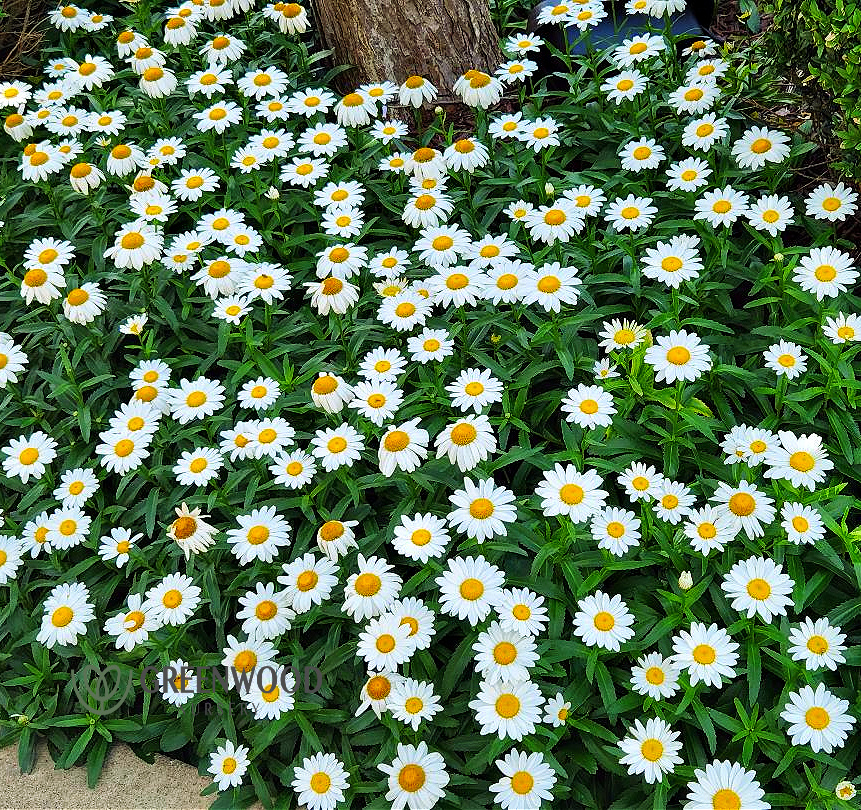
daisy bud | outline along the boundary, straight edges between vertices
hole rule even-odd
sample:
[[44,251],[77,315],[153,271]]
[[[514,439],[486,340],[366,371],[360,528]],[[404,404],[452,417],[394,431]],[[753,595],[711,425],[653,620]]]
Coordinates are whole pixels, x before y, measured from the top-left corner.
[[784,259],[784,255],[781,253],[776,253],[773,258],[775,262],[782,262]]
[[551,182],[546,182],[544,188],[545,194],[550,197],[555,197],[555,188]]
[[687,571],[683,571],[680,576],[678,582],[680,589],[684,591],[687,591],[691,589],[693,585],[693,580],[691,572]]
[[855,787],[850,781],[840,781],[835,788],[835,793],[838,798],[847,801],[853,799],[857,792]]
[[280,193],[276,187],[270,186],[266,193],[265,191],[265,196],[271,200],[278,200],[280,197]]
[[434,113],[436,116],[440,116],[444,114],[444,111],[442,107],[438,106],[437,105],[434,109]]

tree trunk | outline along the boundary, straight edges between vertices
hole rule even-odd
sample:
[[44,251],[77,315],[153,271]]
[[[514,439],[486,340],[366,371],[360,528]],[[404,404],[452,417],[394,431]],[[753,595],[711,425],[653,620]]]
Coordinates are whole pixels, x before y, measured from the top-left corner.
[[313,7],[324,44],[334,51],[335,63],[354,66],[340,77],[346,92],[362,83],[388,80],[400,84],[412,75],[421,75],[437,87],[441,100],[451,100],[454,81],[467,70],[472,68],[492,73],[502,60],[497,33],[491,19],[487,0],[315,0]]

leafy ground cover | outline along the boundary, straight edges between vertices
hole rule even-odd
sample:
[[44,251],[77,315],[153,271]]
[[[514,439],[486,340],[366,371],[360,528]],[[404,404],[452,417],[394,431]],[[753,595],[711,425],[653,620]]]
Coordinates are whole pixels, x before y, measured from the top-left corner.
[[[744,54],[665,38],[658,3],[653,32],[607,53],[571,58],[522,29],[504,42],[511,58],[494,76],[471,70],[454,90],[476,114],[467,134],[437,111],[408,125],[412,105],[434,110],[436,90],[420,77],[398,76],[339,97],[314,45],[306,9],[296,4],[209,3],[165,9],[141,2],[122,20],[64,5],[50,16],[60,33],[40,83],[5,82],[0,370],[3,535],[0,544],[3,742],[17,741],[24,769],[40,736],[63,768],[85,761],[95,781],[111,739],[201,762],[222,807],[300,802],[309,807],[478,807],[699,808],[842,807],[853,797],[858,754],[860,573],[857,500],[861,439],[856,421],[857,270],[834,226],[858,212],[851,188],[827,183],[802,196],[784,192],[809,144],[746,119],[738,105],[766,86]],[[193,696],[162,682],[155,697],[138,689],[109,717],[81,710],[72,677],[84,665],[140,667],[317,666],[323,675],[320,692],[219,687]],[[560,60],[553,80],[527,81],[542,48]],[[581,3],[556,17],[589,28],[602,9]]]

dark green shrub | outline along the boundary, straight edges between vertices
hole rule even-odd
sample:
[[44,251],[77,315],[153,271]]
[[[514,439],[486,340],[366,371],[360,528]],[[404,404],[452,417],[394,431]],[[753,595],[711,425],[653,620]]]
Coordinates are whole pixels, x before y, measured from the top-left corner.
[[793,81],[798,83],[812,113],[815,133],[821,141],[840,146],[840,158],[836,168],[854,178],[861,178],[861,35],[861,3],[856,0],[775,0],[773,21],[765,36],[767,52],[773,63]]

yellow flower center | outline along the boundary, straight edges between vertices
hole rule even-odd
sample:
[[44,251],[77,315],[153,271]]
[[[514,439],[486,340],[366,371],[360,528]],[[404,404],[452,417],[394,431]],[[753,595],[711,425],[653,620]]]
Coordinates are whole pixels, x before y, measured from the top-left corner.
[[559,278],[552,275],[541,277],[537,283],[538,290],[546,294],[551,294],[557,292],[561,287],[561,282]]
[[459,589],[461,597],[468,601],[475,601],[482,597],[485,589],[483,583],[479,580],[475,578],[466,578],[461,584]]
[[395,430],[390,432],[386,435],[383,443],[386,450],[390,452],[398,452],[406,448],[410,442],[410,437],[405,431]]
[[832,265],[824,264],[817,267],[814,272],[814,275],[819,282],[830,282],[836,277],[837,273],[836,269]]
[[733,789],[724,788],[715,792],[712,798],[712,806],[713,810],[741,810],[741,798]]
[[615,625],[615,619],[612,614],[606,611],[600,611],[594,616],[593,621],[595,628],[603,632],[609,632]]
[[808,640],[806,645],[808,650],[817,655],[822,655],[829,649],[829,645],[826,639],[820,635],[812,635]]
[[314,570],[306,570],[297,577],[296,584],[297,589],[302,592],[306,592],[313,589],[317,584],[320,578]]
[[583,413],[589,415],[597,413],[599,409],[599,406],[596,400],[587,398],[580,403],[579,408]]
[[690,102],[697,101],[703,98],[704,92],[698,88],[689,88],[684,94],[684,99]]
[[647,682],[653,685],[659,685],[663,683],[665,679],[665,673],[660,667],[652,666],[646,671],[645,676]]
[[181,540],[186,539],[194,534],[197,529],[197,522],[192,516],[181,516],[172,523],[173,532],[176,538]]
[[272,619],[277,613],[278,609],[276,604],[270,600],[263,600],[255,607],[255,613],[257,618],[262,621],[267,621]]
[[801,472],[809,472],[815,465],[815,459],[811,454],[803,451],[799,451],[794,453],[790,456],[789,463],[792,468]]
[[667,351],[666,358],[668,362],[674,365],[685,365],[691,358],[691,352],[685,347],[680,346],[676,347],[673,347]]
[[807,519],[800,515],[792,518],[791,524],[796,531],[801,533],[806,532],[809,528],[809,523]]
[[489,518],[494,512],[494,505],[488,498],[477,498],[470,504],[469,511],[471,516],[476,519],[483,520]]
[[376,701],[385,699],[389,694],[391,690],[391,683],[388,678],[381,676],[374,676],[369,681],[365,689],[366,692],[371,699]]
[[245,672],[249,671],[255,667],[257,662],[257,656],[255,652],[251,650],[243,650],[236,655],[234,659],[233,665],[236,670],[241,672]]
[[171,589],[166,591],[162,598],[163,605],[169,609],[175,608],[181,604],[182,600],[182,593],[177,589]]
[[733,205],[727,200],[717,200],[713,205],[713,212],[720,214],[724,214],[730,211]]
[[514,717],[519,713],[521,705],[520,701],[514,694],[506,693],[499,696],[495,703],[495,711],[502,719],[510,719]]
[[607,526],[606,530],[608,535],[616,539],[622,537],[625,532],[625,525],[617,521],[612,521]]
[[320,795],[327,793],[331,785],[331,778],[325,773],[321,771],[314,774],[312,776],[309,783],[311,790]]
[[250,545],[259,545],[268,540],[270,533],[269,529],[264,525],[257,525],[250,528],[247,533],[247,540]]
[[831,212],[835,211],[839,209],[841,205],[841,201],[838,197],[826,197],[822,202],[822,206],[824,210]]
[[762,154],[770,150],[772,147],[771,141],[765,138],[759,138],[752,143],[750,148],[753,153]]
[[545,213],[544,218],[545,223],[551,226],[558,226],[564,223],[567,218],[563,210],[557,209],[551,209]]
[[355,591],[361,596],[368,597],[375,595],[381,588],[382,582],[379,576],[373,573],[366,572],[359,575],[355,581],[354,586]]
[[567,505],[575,505],[581,503],[585,494],[583,488],[576,484],[568,483],[561,487],[559,494],[560,499]]
[[702,665],[710,665],[716,660],[716,651],[711,645],[705,644],[700,644],[695,647],[692,653],[694,661]]
[[616,86],[618,90],[624,92],[629,90],[634,87],[634,82],[629,79],[623,79],[618,82]]
[[771,587],[767,581],[761,578],[754,578],[749,581],[747,585],[747,592],[751,598],[761,601],[767,599],[771,594]]
[[642,492],[648,489],[649,485],[649,480],[642,476],[636,476],[631,482],[633,487],[638,491]]
[[656,738],[649,738],[642,743],[641,748],[641,753],[643,758],[651,762],[654,762],[658,760],[663,756],[664,750],[663,744]]
[[637,160],[644,160],[648,158],[652,154],[652,150],[646,146],[641,146],[634,149],[633,153],[633,157]]
[[194,391],[189,393],[186,399],[186,404],[190,407],[196,408],[202,406],[207,400],[207,395],[202,391]]
[[138,232],[131,232],[124,235],[121,240],[121,248],[128,250],[133,250],[141,248],[145,241],[144,237]]
[[741,517],[747,516],[753,513],[756,508],[756,504],[755,499],[749,494],[742,491],[731,496],[728,503],[729,508],[732,513]]
[[53,611],[51,619],[53,625],[59,628],[67,626],[73,619],[74,613],[72,609],[67,606],[61,606]]
[[316,378],[312,388],[315,393],[325,395],[334,392],[338,386],[337,380],[333,377],[329,375]]
[[518,795],[525,795],[531,792],[534,786],[534,778],[528,771],[517,771],[512,775],[510,783],[512,792]]
[[398,783],[403,790],[409,793],[416,793],[423,787],[426,781],[426,775],[424,770],[420,765],[414,764],[409,764],[401,768],[398,777]]
[[815,706],[807,710],[805,714],[805,721],[807,725],[816,730],[821,730],[827,727],[830,722],[830,717],[827,711],[823,708]]

